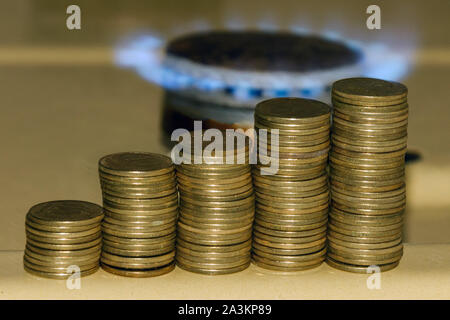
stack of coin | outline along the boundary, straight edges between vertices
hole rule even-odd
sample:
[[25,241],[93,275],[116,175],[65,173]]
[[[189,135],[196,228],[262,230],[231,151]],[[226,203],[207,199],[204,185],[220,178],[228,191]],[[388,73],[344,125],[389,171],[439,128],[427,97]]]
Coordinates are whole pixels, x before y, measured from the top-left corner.
[[[254,196],[249,161],[249,138],[241,134],[237,134],[238,140],[230,150],[222,153],[217,152],[212,155],[202,154],[196,154],[192,148],[190,155],[183,155],[183,162],[177,168],[177,178],[180,197],[180,217],[178,222],[177,249],[177,265],[186,270],[198,273],[213,275],[234,273],[243,270],[249,266],[251,251],[251,236],[254,213]],[[221,136],[215,139],[223,139],[223,148],[226,147],[228,132],[221,132]],[[199,151],[205,151],[209,142],[203,142]],[[231,161],[226,161],[227,156],[231,157]],[[203,131],[199,136],[203,141]]]
[[[280,271],[299,271],[317,267],[324,261],[326,252],[326,234],[329,200],[328,178],[326,171],[329,147],[330,107],[318,101],[298,98],[277,98],[264,101],[258,104],[255,111],[255,128],[258,136],[259,162],[252,170],[256,196],[256,207],[252,256],[254,263],[263,268]],[[269,165],[263,165],[270,161],[279,161],[277,173],[268,169]],[[278,135],[273,130],[278,128]]]
[[93,273],[98,270],[101,248],[101,229],[100,224],[103,217],[102,207],[92,203],[80,201],[64,200],[66,201],[54,201],[37,204],[30,209],[26,217],[26,231],[27,241],[24,256],[24,269],[28,272],[41,277],[57,279],[65,279],[75,272],[80,272],[80,276],[85,276]]
[[174,166],[170,158],[160,154],[136,152],[124,152],[105,156],[99,160],[99,172],[103,197],[103,204],[105,216],[102,226],[103,236],[103,247],[101,259],[102,267],[106,271],[123,276],[136,277],[148,277],[160,275],[170,272],[174,267],[176,227],[176,223],[178,212],[178,199]]
[[332,150],[330,154],[330,165],[332,200],[329,225],[327,262],[333,267],[352,272],[366,273],[368,266],[377,265],[381,271],[389,270],[397,266],[402,256],[402,224],[405,205],[404,157],[406,152],[408,111],[407,96],[407,88],[399,83],[367,78],[351,78],[337,81],[333,84],[332,97],[334,106],[332,136]]

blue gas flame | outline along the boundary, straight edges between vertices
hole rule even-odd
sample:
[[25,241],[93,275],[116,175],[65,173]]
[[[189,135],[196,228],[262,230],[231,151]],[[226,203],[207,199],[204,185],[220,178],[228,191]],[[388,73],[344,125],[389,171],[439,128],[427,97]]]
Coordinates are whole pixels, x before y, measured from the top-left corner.
[[[294,96],[310,98],[317,97],[329,88],[330,83],[318,83],[305,78],[301,88],[293,88],[288,84],[279,83],[270,90],[262,92],[261,88],[255,88],[244,81],[238,81],[231,86],[215,78],[201,78],[179,72],[164,63],[164,52],[166,41],[164,37],[155,33],[149,32],[130,36],[120,42],[115,51],[115,61],[118,66],[133,69],[144,79],[170,90],[182,90],[191,88],[202,91],[209,92],[219,91],[224,92],[235,99],[244,101],[261,97],[275,97]],[[349,40],[334,31],[324,31],[320,35],[325,38],[337,41],[342,41],[354,50],[362,53],[361,73],[353,76],[362,76],[378,78],[389,80],[399,80],[406,76],[411,69],[412,56],[413,50],[403,51],[396,51],[389,46],[381,42],[371,43],[365,43],[353,40]],[[261,20],[260,28],[267,31],[275,31],[276,25],[270,20]],[[204,21],[192,24],[191,31],[207,30],[210,26]],[[241,20],[229,20],[227,25],[231,29],[240,29],[244,26]],[[291,26],[291,32],[303,34],[312,34],[309,30],[301,26]]]

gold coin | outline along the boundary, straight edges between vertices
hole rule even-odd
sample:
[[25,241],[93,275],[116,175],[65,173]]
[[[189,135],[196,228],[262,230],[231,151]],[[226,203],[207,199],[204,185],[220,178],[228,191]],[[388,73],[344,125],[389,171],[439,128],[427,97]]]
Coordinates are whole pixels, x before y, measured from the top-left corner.
[[340,141],[338,142],[349,144],[361,146],[367,146],[388,147],[408,142],[407,141],[408,136],[406,132],[403,136],[396,139],[381,141],[372,140],[369,138],[364,139],[356,138],[350,138],[337,134],[333,134],[331,138],[335,140],[333,141]]
[[108,234],[105,233],[103,236],[103,240],[105,240],[125,245],[129,244],[130,245],[155,245],[163,243],[167,243],[169,241],[173,241],[175,238],[175,234],[174,232],[166,235],[150,238],[134,238],[120,237]]
[[26,249],[32,251],[37,254],[44,256],[55,257],[71,257],[88,256],[93,254],[97,254],[101,249],[101,242],[99,242],[95,245],[91,247],[84,249],[72,249],[66,250],[48,249],[42,248],[34,245],[27,240]]
[[106,201],[109,205],[113,204],[116,208],[116,204],[120,207],[126,208],[131,207],[131,208],[138,207],[151,207],[153,206],[158,207],[162,205],[162,204],[166,204],[173,201],[178,198],[178,194],[177,194],[175,189],[173,189],[166,195],[149,199],[135,199],[123,198],[110,195],[106,193],[103,193],[103,201]]
[[378,216],[372,215],[360,215],[348,213],[337,209],[333,207],[329,214],[332,219],[336,221],[344,222],[348,224],[359,225],[388,225],[398,223],[403,221],[403,212],[390,215],[382,215]]
[[287,271],[291,270],[296,271],[303,270],[306,268],[316,266],[321,263],[325,260],[325,256],[321,256],[307,261],[288,261],[274,260],[263,257],[257,255],[253,255],[252,260],[258,265],[262,267],[264,266],[266,267],[270,266],[278,268],[283,268]]
[[369,249],[355,248],[351,248],[344,246],[338,244],[332,241],[329,241],[328,246],[333,252],[337,254],[341,254],[345,257],[346,255],[351,256],[380,256],[387,257],[396,256],[403,251],[403,244],[401,243],[391,247],[385,248]]
[[133,224],[134,223],[138,224],[141,223],[149,223],[153,221],[157,221],[161,220],[166,221],[178,217],[178,210],[176,207],[167,213],[147,215],[141,215],[141,212],[136,212],[136,215],[128,214],[119,214],[105,210],[105,220],[109,221],[111,219],[117,220],[116,224],[127,223]]
[[123,268],[130,269],[145,269],[161,267],[171,263],[174,259],[175,251],[160,256],[150,257],[125,257],[113,255],[103,251],[101,257],[101,262],[113,267]]
[[[99,260],[101,251],[99,248],[96,252],[91,253],[87,255],[81,255],[76,256],[70,255],[52,255],[54,256],[40,254],[34,251],[28,246],[27,246],[24,253],[27,257],[39,261],[41,261],[36,264],[45,263],[50,263],[50,265],[54,263],[57,264],[65,263],[69,265],[73,264],[77,264],[77,262],[82,264],[86,264],[86,261],[91,262],[96,259]],[[32,260],[29,261],[33,262]]]
[[328,235],[328,243],[332,242],[336,244],[350,248],[361,249],[380,249],[389,248],[397,245],[401,243],[402,242],[402,238],[401,237],[394,240],[385,242],[377,243],[362,243],[345,241],[332,237],[334,236]]
[[259,215],[255,216],[255,222],[263,226],[268,227],[277,228],[277,230],[296,231],[301,231],[312,230],[320,227],[327,223],[327,216],[324,215],[322,218],[313,219],[309,220],[302,220],[272,219]]
[[175,267],[175,262],[170,263],[167,265],[155,268],[144,269],[138,270],[133,270],[114,267],[102,262],[101,265],[103,270],[110,273],[121,276],[128,277],[138,278],[153,277],[163,275],[168,273],[172,271]]
[[26,220],[26,225],[28,225],[34,229],[46,232],[76,232],[85,231],[96,227],[101,223],[99,222],[93,224],[78,226],[74,225],[70,226],[71,225],[59,225],[43,224],[39,223],[36,219],[32,218],[32,216],[28,216]]
[[355,258],[349,258],[340,256],[332,252],[328,251],[326,255],[334,260],[349,264],[366,266],[375,265],[382,265],[392,263],[400,260],[402,256],[403,255],[394,256],[396,257],[386,258],[380,258],[382,259],[372,258],[363,259]]
[[253,235],[258,238],[266,241],[278,243],[307,243],[315,241],[323,238],[326,237],[326,232],[322,232],[312,236],[304,237],[280,237],[268,235],[263,233],[256,230],[254,230]]
[[348,230],[352,230],[360,232],[382,232],[386,231],[387,232],[393,230],[397,230],[401,229],[403,225],[403,221],[398,222],[393,224],[385,225],[360,225],[350,224],[330,219],[330,224],[333,224],[335,227],[344,229]]
[[186,252],[181,250],[177,250],[177,259],[187,264],[187,260],[191,265],[195,264],[197,267],[201,264],[206,266],[220,268],[224,267],[227,268],[236,266],[244,263],[250,260],[251,254],[249,248],[245,253],[237,256],[228,257],[224,257],[209,255],[204,256],[192,255]]
[[402,121],[408,119],[408,108],[395,112],[391,112],[386,114],[378,113],[372,113],[362,112],[352,113],[344,108],[334,108],[333,119],[338,118],[355,123],[367,123],[367,122],[380,124],[385,123],[394,123]]
[[394,136],[402,136],[407,134],[407,124],[401,127],[384,129],[376,128],[356,128],[344,125],[340,123],[333,123],[332,132],[333,132],[332,137],[337,131],[349,133],[353,135],[361,136],[363,137],[368,136],[381,137],[386,138],[388,135],[392,140]]
[[59,250],[59,251],[74,250],[85,249],[90,248],[96,246],[101,243],[101,239],[100,237],[96,239],[96,240],[88,242],[83,243],[69,244],[58,244],[42,242],[34,240],[30,238],[27,238],[27,243],[28,243],[34,247],[37,247],[42,249]]
[[197,222],[187,219],[182,216],[181,216],[179,220],[179,222],[189,226],[197,229],[208,230],[234,230],[242,228],[242,227],[252,225],[253,221],[253,219],[252,219],[242,222],[230,223],[232,222],[222,222],[210,223],[200,222],[202,223]]
[[[112,198],[117,202],[123,204],[131,204],[131,205],[135,204],[140,205],[139,201],[147,201],[152,200],[155,198],[159,199],[159,198],[168,196],[176,194],[176,190],[175,185],[168,189],[157,192],[145,193],[124,194],[126,193],[112,191],[108,189],[102,189],[102,194],[104,199],[108,199],[110,202]],[[108,198],[105,197],[107,194]]]
[[392,101],[378,102],[360,101],[349,99],[344,98],[341,96],[336,95],[332,95],[332,101],[333,107],[340,111],[347,110],[353,114],[366,113],[371,113],[388,116],[392,113],[395,114],[396,112],[403,111],[408,108],[408,104],[406,99],[397,99]]
[[243,242],[231,245],[205,245],[194,243],[189,242],[182,239],[183,238],[177,237],[177,247],[181,246],[190,250],[204,252],[228,253],[241,250],[245,248],[251,247],[252,241],[251,237]]
[[119,237],[130,238],[153,238],[165,236],[175,232],[176,228],[174,224],[167,224],[167,228],[159,230],[151,231],[152,230],[147,231],[141,230],[143,231],[137,231],[123,230],[123,228],[112,229],[107,226],[103,226],[102,229],[103,233]]
[[253,239],[253,243],[272,248],[281,249],[305,249],[324,245],[326,242],[326,237],[307,243],[284,243],[267,241],[256,237]]
[[29,239],[40,242],[50,244],[59,244],[63,245],[76,244],[80,244],[90,242],[98,239],[101,238],[101,231],[99,230],[98,232],[91,235],[86,236],[77,238],[71,238],[63,237],[59,238],[51,237],[46,237],[27,232],[26,230],[26,233],[27,239]]
[[[321,134],[330,130],[330,125],[326,124],[319,127],[307,129],[283,129],[277,128],[278,132],[279,135],[288,136],[306,136],[316,134]],[[272,132],[273,128],[264,125],[260,123],[256,122],[254,126],[255,126],[256,131],[257,129],[258,131],[262,129],[266,130],[272,134],[274,134]]]
[[211,249],[206,251],[204,250],[201,251],[193,250],[187,247],[183,247],[179,242],[177,245],[177,254],[182,253],[189,256],[200,257],[198,258],[206,257],[215,258],[215,257],[223,259],[231,258],[236,257],[241,257],[242,255],[246,255],[250,254],[251,248],[251,242],[247,246],[237,250],[222,252],[224,251],[211,250]]
[[233,200],[235,201],[215,201],[197,200],[186,196],[182,196],[181,199],[183,203],[188,203],[194,206],[213,208],[225,208],[245,206],[247,205],[254,204],[254,194],[250,193],[251,195],[248,196],[244,198]]
[[104,172],[100,167],[99,169],[99,174],[100,182],[110,185],[124,186],[133,187],[144,187],[150,185],[157,185],[166,184],[174,180],[176,176],[175,175],[175,171],[173,170],[165,174],[154,176],[143,177],[141,176],[120,176]]
[[309,247],[297,249],[283,249],[266,246],[258,243],[254,241],[253,244],[253,252],[258,252],[260,256],[263,256],[262,252],[267,255],[286,256],[291,256],[310,255],[319,251],[326,249],[325,243],[320,244]]
[[140,176],[147,177],[163,175],[174,170],[174,166],[171,159],[168,157],[160,154],[143,152],[123,152],[121,153],[112,154],[102,157],[99,161],[99,166],[102,171],[115,175],[124,176]]
[[123,206],[125,207],[117,206],[106,201],[104,201],[104,208],[108,215],[113,214],[123,216],[124,220],[128,216],[145,216],[149,217],[154,216],[163,215],[171,213],[177,210],[178,206],[178,198],[176,200],[161,204],[162,205],[148,207],[144,206],[129,207]]
[[332,141],[333,145],[334,146],[351,151],[357,152],[372,153],[377,153],[394,152],[400,150],[401,150],[407,147],[407,142],[403,142],[396,145],[388,146],[364,146],[351,144],[341,143],[343,142],[337,140],[333,137],[331,141]]
[[258,224],[257,220],[256,222],[255,220],[254,229],[255,230],[256,230],[266,234],[275,236],[280,237],[305,237],[315,235],[319,233],[321,233],[327,230],[327,225],[325,224],[315,229],[307,230],[295,230],[275,229],[267,227],[267,223],[266,226]]
[[199,189],[188,186],[186,187],[180,184],[178,187],[179,192],[182,197],[186,195],[192,198],[196,197],[215,200],[216,199],[219,201],[227,201],[224,199],[238,199],[243,197],[247,197],[253,193],[253,188],[251,183],[248,183],[241,187],[235,187],[237,188],[232,187],[229,189],[212,189],[214,188],[206,189]]
[[[365,266],[360,266],[343,263],[335,260],[327,256],[326,263],[329,265],[334,268],[344,271],[356,273],[360,273],[367,274],[369,267]],[[377,267],[379,267],[380,272],[383,272],[391,270],[397,266],[398,266],[399,262],[400,261],[395,261],[395,262],[387,264],[381,265],[377,265]]]
[[177,254],[176,258],[177,264],[179,264],[190,267],[190,268],[203,269],[212,269],[216,270],[225,269],[229,269],[241,266],[249,262],[250,260],[250,255],[241,257],[238,260],[230,262],[215,263],[211,262],[197,262],[192,260],[186,259],[187,258],[178,254]]
[[294,225],[308,225],[320,222],[324,220],[328,217],[328,212],[327,211],[323,212],[319,212],[319,214],[315,214],[310,216],[310,214],[300,215],[292,215],[276,214],[272,214],[265,212],[257,212],[256,217],[260,220],[270,223],[279,224],[284,225],[282,224]]
[[[24,264],[27,268],[42,272],[53,273],[67,273],[68,266],[54,266],[38,265],[34,263],[30,262],[26,256],[24,256],[23,261]],[[99,265],[99,263],[97,259],[96,261],[89,264],[83,265],[78,265],[78,268],[79,266],[81,272],[83,271],[87,271],[92,269]]]
[[269,201],[262,198],[256,197],[256,202],[263,205],[268,206],[270,206],[274,208],[287,209],[306,209],[318,207],[328,203],[329,202],[329,198],[327,197],[322,199],[315,202],[302,202],[298,201],[294,202],[290,202],[291,199],[297,199],[295,198],[288,198],[282,199],[286,201],[286,202],[277,200],[277,202]]
[[391,237],[394,239],[398,238],[402,233],[401,228],[391,230],[379,231],[375,231],[364,229],[362,227],[358,230],[354,230],[346,228],[339,227],[329,222],[328,227],[330,231],[334,231],[341,234],[353,237],[366,238],[379,238],[383,239],[387,237]]
[[386,209],[374,209],[356,208],[343,205],[332,200],[332,204],[331,206],[346,212],[364,215],[383,215],[394,214],[398,213],[403,212],[405,208],[405,204],[402,205],[398,207]]
[[67,200],[62,200],[60,201],[51,201],[38,204],[32,207],[27,214],[27,217],[31,217],[37,223],[55,226],[79,226],[92,225],[100,222],[103,217],[103,208],[95,204],[83,201]]
[[395,183],[391,185],[374,187],[376,186],[370,186],[358,184],[349,184],[345,182],[344,183],[337,181],[333,176],[330,180],[332,188],[334,186],[335,186],[342,190],[345,190],[349,192],[375,193],[379,192],[380,193],[389,192],[395,190],[404,186],[405,184],[404,180],[400,179]]
[[[86,266],[86,265],[90,267],[94,264],[98,264],[100,257],[100,253],[97,255],[88,259],[66,260],[57,260],[55,259],[51,261],[38,259],[29,254],[26,250],[23,256],[28,262],[40,267],[45,268],[49,267],[52,268],[62,268],[60,269],[66,268],[72,265],[76,265],[80,267],[80,268]],[[44,269],[40,271],[45,271]]]
[[187,220],[197,223],[215,224],[228,223],[232,224],[243,223],[248,223],[253,221],[254,215],[254,211],[252,210],[245,215],[240,213],[234,216],[230,215],[225,215],[207,214],[203,215],[195,214],[190,214],[185,211],[182,211],[180,217]]
[[25,225],[26,232],[33,234],[37,236],[41,236],[47,238],[57,238],[55,239],[62,238],[66,239],[69,238],[79,238],[89,236],[98,233],[100,230],[100,224],[95,225],[93,228],[84,231],[66,232],[57,232],[43,231],[36,229],[32,227],[27,223]]
[[[45,272],[37,270],[34,269],[26,265],[24,265],[24,270],[29,273],[35,276],[51,279],[64,280],[68,278],[73,275],[72,273],[60,272]],[[82,271],[79,273],[80,277],[84,277],[92,274],[96,272],[99,268],[98,264],[97,266],[96,266],[89,270]]]
[[400,121],[395,122],[383,123],[375,123],[371,121],[365,122],[354,122],[343,119],[337,116],[333,116],[333,124],[336,125],[341,125],[362,130],[375,129],[385,130],[388,129],[392,129],[406,126],[408,124],[408,120],[407,118]]
[[270,189],[257,187],[255,188],[255,192],[256,198],[260,199],[264,199],[269,201],[273,198],[273,201],[287,201],[298,202],[302,201],[309,202],[309,200],[315,201],[316,197],[321,197],[323,193],[327,193],[328,189],[328,185],[326,184],[322,186],[311,190],[298,193],[290,192],[292,193],[284,192],[277,192],[274,190],[271,191]]
[[173,194],[176,190],[176,182],[173,182],[170,184],[157,189],[155,187],[151,189],[149,188],[132,188],[134,189],[128,188],[111,188],[105,185],[102,186],[102,192],[110,195],[116,197],[126,198],[143,199],[156,198],[165,196]]
[[397,239],[402,237],[402,233],[395,234],[391,235],[381,236],[356,236],[348,235],[338,232],[340,231],[335,231],[330,228],[329,227],[328,233],[329,237],[331,237],[344,241],[355,243],[363,243],[370,244],[383,243],[396,240]]
[[333,83],[332,90],[333,95],[337,95],[349,99],[360,101],[379,102],[383,102],[402,99],[406,99],[408,90],[402,83],[371,78],[348,78],[339,80]]
[[187,271],[201,274],[210,275],[219,275],[230,274],[242,271],[248,268],[250,264],[250,261],[247,262],[239,266],[230,268],[223,269],[213,268],[214,267],[206,268],[208,267],[200,268],[192,267],[190,266],[177,261],[177,266]]
[[250,211],[254,211],[255,204],[254,203],[254,197],[252,201],[247,201],[247,203],[241,204],[236,205],[238,206],[220,207],[206,207],[194,205],[188,202],[186,202],[181,199],[180,204],[180,211],[187,212],[194,215],[196,214],[201,215],[208,214],[206,215],[213,214],[229,214],[231,218],[234,214],[238,215],[247,213]]
[[355,176],[356,179],[361,179],[362,176],[370,178],[373,176],[382,176],[390,178],[401,176],[405,172],[404,168],[404,164],[393,168],[385,168],[379,169],[375,168],[350,168],[334,163],[334,161],[330,161],[330,168],[337,172],[340,175],[348,175]]
[[208,234],[223,235],[238,234],[244,232],[248,230],[251,230],[252,227],[252,223],[236,228],[231,229],[218,227],[209,228],[205,227],[206,228],[195,227],[186,224],[181,221],[178,221],[178,228],[186,230],[193,233],[199,234],[210,235]]
[[130,249],[129,247],[125,248],[118,248],[114,247],[104,244],[102,250],[105,252],[113,255],[124,256],[132,258],[144,257],[155,256],[163,255],[175,250],[175,245],[158,248],[149,250],[149,249],[144,250]]
[[315,206],[315,207],[304,209],[298,208],[300,209],[294,208],[282,209],[268,206],[258,203],[256,203],[256,211],[260,210],[259,209],[270,212],[284,214],[306,214],[313,213],[327,209],[329,207],[328,202],[324,203],[325,204]]
[[183,231],[182,233],[181,230],[178,234],[179,239],[181,239],[191,243],[194,243],[199,245],[214,246],[226,246],[239,244],[249,240],[251,237],[251,232],[244,233],[238,237],[230,238],[210,236],[203,238],[196,236]]

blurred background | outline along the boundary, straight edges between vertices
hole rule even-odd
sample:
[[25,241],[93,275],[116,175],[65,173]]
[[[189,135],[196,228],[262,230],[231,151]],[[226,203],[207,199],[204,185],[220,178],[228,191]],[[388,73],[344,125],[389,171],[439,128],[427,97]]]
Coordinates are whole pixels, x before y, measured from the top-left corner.
[[[210,94],[211,87],[190,78],[180,84],[178,74],[174,74],[164,61],[167,44],[177,37],[194,32],[213,30],[256,30],[275,33],[285,31],[303,35],[314,35],[343,44],[363,54],[364,62],[348,72],[400,81],[408,85],[410,106],[408,148],[412,159],[407,166],[407,219],[405,229],[405,241],[412,243],[450,243],[450,42],[449,1],[430,0],[426,1],[302,1],[298,0],[250,1],[227,0],[103,1],[0,0],[0,138],[1,146],[0,169],[0,250],[23,250],[25,243],[24,219],[28,209],[36,203],[56,199],[78,199],[102,203],[97,171],[97,161],[103,155],[114,152],[138,150],[169,153],[167,130],[168,124],[203,117],[212,125],[229,126],[250,126],[248,119],[255,96],[236,94],[246,83],[230,88],[219,83],[221,93],[225,92],[226,103]],[[76,3],[81,9],[81,30],[70,30],[66,27],[67,7]],[[368,30],[366,7],[375,3],[381,7],[381,30]],[[294,94],[328,100],[327,88],[334,75],[320,84],[321,92],[311,91],[307,83]],[[170,99],[181,91],[185,93],[206,90],[209,101]],[[282,90],[270,93],[275,96],[288,94]]]

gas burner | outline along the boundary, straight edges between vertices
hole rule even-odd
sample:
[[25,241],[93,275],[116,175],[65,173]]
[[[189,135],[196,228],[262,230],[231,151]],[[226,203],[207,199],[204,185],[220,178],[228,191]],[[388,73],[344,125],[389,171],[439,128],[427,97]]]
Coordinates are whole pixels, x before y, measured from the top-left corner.
[[315,99],[330,103],[330,85],[339,78],[363,76],[397,80],[406,74],[409,68],[410,59],[405,55],[379,43],[365,44],[326,34],[318,35],[280,31],[248,30],[234,31],[207,31],[191,33],[167,41],[163,38],[150,34],[144,34],[128,38],[120,44],[116,51],[116,61],[119,66],[132,68],[145,79],[166,89],[164,102],[170,112],[175,112],[188,119],[210,120],[214,123],[247,127],[253,124],[253,108],[260,101],[268,98],[289,96]]
[[163,65],[175,73],[183,76],[179,78],[179,85],[173,84],[178,93],[206,102],[223,104],[232,107],[253,108],[256,103],[267,98],[288,96],[319,97],[334,80],[362,74],[361,64],[362,52],[348,46],[342,42],[331,40],[318,36],[296,34],[285,32],[241,31],[211,31],[202,33],[195,33],[178,38],[170,42],[167,47]]

